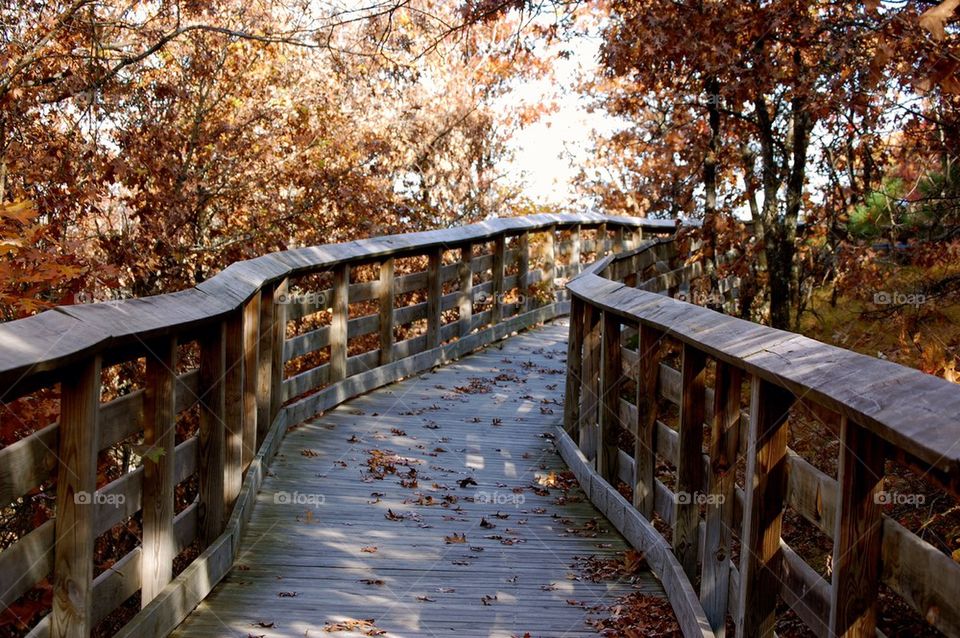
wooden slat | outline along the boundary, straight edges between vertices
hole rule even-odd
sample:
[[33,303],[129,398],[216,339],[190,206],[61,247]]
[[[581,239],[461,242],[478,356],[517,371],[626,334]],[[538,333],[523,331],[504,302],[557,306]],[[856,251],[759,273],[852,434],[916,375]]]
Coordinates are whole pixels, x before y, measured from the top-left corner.
[[682,347],[682,360],[681,364],[682,388],[679,422],[676,489],[677,499],[673,518],[672,543],[675,553],[689,580],[693,583],[698,572],[699,522],[700,505],[698,501],[703,483],[703,437],[706,361],[705,354],[685,343]]
[[571,229],[570,240],[570,248],[568,264],[569,265],[568,276],[572,276],[579,273],[581,269],[581,226],[578,224]]
[[781,557],[779,543],[787,480],[787,457],[786,453],[788,412],[793,403],[793,394],[762,379],[753,378],[751,382],[751,416],[747,445],[746,489],[742,531],[741,536],[742,544],[740,566],[739,616],[738,636],[752,637],[771,636],[774,630]]
[[459,263],[459,297],[458,301],[459,315],[459,336],[463,337],[469,334],[472,328],[473,298],[473,244],[468,244],[461,249],[461,259]]
[[530,237],[529,233],[523,233],[518,238],[516,252],[516,258],[518,265],[517,286],[521,301],[518,310],[520,314],[532,307],[530,297],[530,290],[528,285],[528,281],[530,254]]
[[584,336],[584,303],[578,299],[574,299],[571,305],[566,368],[565,392],[564,397],[564,429],[574,438],[579,438],[579,414],[581,398],[583,344]]
[[55,555],[51,636],[87,638],[93,627],[91,613],[93,573],[95,509],[93,502],[97,478],[97,426],[101,378],[101,357],[95,356],[68,371],[61,382],[61,432],[58,451],[60,461],[57,480],[55,538]]
[[717,362],[715,373],[714,406],[709,449],[708,497],[705,510],[705,535],[700,593],[705,612],[717,637],[724,638],[727,618],[732,531],[734,522],[736,464],[739,445],[740,406],[742,379],[740,370],[724,362]]
[[840,511],[834,534],[830,635],[848,637],[872,637],[876,634],[877,614],[876,605],[880,579],[881,539],[883,529],[879,497],[883,487],[885,454],[883,441],[844,417],[841,422],[841,438],[838,480],[840,495]]
[[601,333],[600,312],[590,304],[584,304],[584,335],[580,416],[579,423],[579,447],[589,459],[595,461],[597,452],[596,446],[599,403],[599,378],[601,362]]
[[396,326],[405,326],[415,321],[427,318],[427,302],[420,303],[402,307],[395,310],[394,321]]
[[554,282],[557,276],[556,227],[552,227],[544,233],[545,241],[543,248],[543,254],[545,263],[545,267],[543,275],[543,280],[547,285],[551,302],[554,298]]
[[442,250],[436,249],[429,254],[428,263],[427,316],[427,348],[437,348],[441,342],[440,330],[442,322],[441,305],[442,289],[442,281],[440,275],[440,271],[442,263]]
[[225,424],[225,386],[224,382],[226,339],[226,325],[220,324],[206,331],[200,342],[201,353],[200,370],[200,417],[199,434],[200,456],[200,478],[199,482],[200,502],[199,514],[202,538],[209,544],[221,533],[225,519],[224,494]]
[[269,429],[271,421],[271,402],[273,353],[274,287],[266,287],[260,293],[260,307],[257,379],[257,449],[261,445]]
[[[239,492],[242,480],[245,415],[245,352],[244,313],[240,310],[226,319],[224,387],[224,436],[224,512],[230,511]],[[283,391],[282,386],[276,388],[276,396],[281,400]],[[280,325],[286,325],[285,319]],[[282,353],[282,347],[277,349]]]
[[243,344],[244,350],[243,359],[243,402],[242,449],[242,467],[245,471],[255,454],[257,447],[257,421],[258,417],[257,394],[257,387],[259,356],[259,347],[260,295],[255,295],[245,304],[243,312]]
[[392,362],[394,337],[394,306],[395,302],[394,273],[395,265],[394,260],[390,258],[380,263],[379,294],[379,336],[380,366]]
[[648,520],[652,519],[655,499],[654,480],[656,465],[655,451],[657,443],[656,436],[657,408],[657,388],[660,365],[663,334],[646,324],[641,324],[639,331],[636,400],[638,414],[634,453],[636,464],[634,483],[634,505]]
[[175,393],[174,387],[177,358],[177,342],[175,338],[169,338],[152,346],[147,365],[143,443],[148,451],[143,455],[142,540],[143,555],[141,565],[142,607],[154,598],[172,578],[173,560],[175,555],[173,545],[175,444],[176,428]]
[[620,354],[620,318],[609,313],[602,313],[602,331],[600,385],[601,390],[599,440],[597,447],[597,472],[608,482],[615,484],[617,473],[619,427],[619,405],[622,380]]
[[282,396],[284,373],[284,343],[286,335],[287,319],[286,313],[287,305],[277,301],[288,294],[289,286],[287,279],[282,279],[277,285],[274,291],[273,317],[271,341],[271,353],[272,357],[271,368],[270,423],[279,412],[283,400]]
[[505,238],[501,235],[496,238],[494,247],[492,273],[492,282],[493,286],[492,293],[493,301],[491,322],[495,324],[500,323],[503,317],[502,301],[505,290],[504,270],[505,266]]
[[329,334],[330,348],[330,368],[329,377],[332,383],[344,379],[347,375],[348,330],[349,308],[348,290],[350,274],[350,265],[342,264],[335,268],[334,273],[332,316]]

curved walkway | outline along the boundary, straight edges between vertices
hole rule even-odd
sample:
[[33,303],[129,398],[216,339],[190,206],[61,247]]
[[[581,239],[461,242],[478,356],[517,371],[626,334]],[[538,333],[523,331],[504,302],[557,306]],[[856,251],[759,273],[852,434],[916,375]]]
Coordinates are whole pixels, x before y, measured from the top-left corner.
[[636,591],[663,596],[659,583],[646,572],[628,582],[590,582],[576,565],[581,558],[619,559],[628,545],[571,481],[548,433],[561,420],[567,327],[557,322],[511,338],[460,361],[359,397],[288,432],[266,478],[233,571],[175,632],[178,637],[438,636],[501,637],[598,635],[585,621],[624,594]]

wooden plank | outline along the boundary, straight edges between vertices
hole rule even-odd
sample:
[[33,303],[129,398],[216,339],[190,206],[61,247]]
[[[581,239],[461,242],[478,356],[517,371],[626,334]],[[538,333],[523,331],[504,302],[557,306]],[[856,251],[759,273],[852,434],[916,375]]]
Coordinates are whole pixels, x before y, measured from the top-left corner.
[[143,455],[142,538],[142,555],[140,576],[142,607],[154,598],[172,578],[173,560],[175,556],[173,542],[175,454],[176,421],[174,384],[177,359],[177,340],[173,336],[153,346],[147,360],[146,391],[145,395],[143,443],[148,451]]
[[286,336],[287,320],[286,312],[287,304],[277,302],[288,294],[289,286],[287,278],[277,283],[274,293],[271,352],[272,357],[271,368],[270,420],[271,424],[278,413],[283,402],[284,358],[284,344]]
[[393,361],[394,329],[394,312],[395,298],[394,277],[395,261],[391,258],[380,263],[379,294],[379,337],[380,365],[385,365]]
[[58,451],[60,461],[57,477],[54,571],[51,636],[87,638],[94,627],[91,615],[93,574],[95,509],[93,501],[97,479],[97,424],[101,383],[101,358],[95,356],[67,371],[61,382],[61,432]]
[[258,348],[257,383],[257,449],[261,445],[269,429],[271,421],[271,413],[272,369],[274,358],[272,352],[273,347],[274,297],[274,288],[270,286],[263,289],[260,293],[259,343]]
[[830,635],[848,637],[872,637],[876,634],[877,614],[876,606],[881,570],[882,526],[880,498],[883,487],[885,454],[883,441],[844,417],[841,422],[841,438],[838,480],[840,495],[840,511],[834,534],[832,592],[831,598]]
[[519,307],[517,311],[521,314],[532,307],[531,292],[528,282],[530,256],[530,237],[529,233],[522,233],[517,239],[516,258],[518,265],[517,286],[520,299]]
[[442,263],[442,250],[438,248],[431,252],[428,257],[427,321],[427,348],[437,348],[441,342],[440,330],[442,323],[441,301],[442,293],[442,282],[440,276],[440,271]]
[[[224,387],[224,493],[224,512],[230,511],[239,492],[242,481],[245,416],[245,350],[244,313],[241,308],[226,319]],[[276,396],[282,399],[282,387],[277,387]],[[285,319],[279,325],[286,325]],[[277,349],[282,353],[282,347]]]
[[636,395],[637,417],[634,457],[636,464],[634,483],[634,505],[648,520],[652,519],[654,509],[656,456],[657,388],[659,375],[663,333],[645,324],[641,324],[639,329]]
[[545,240],[543,248],[543,256],[545,264],[543,280],[548,286],[549,297],[552,302],[555,298],[555,280],[557,276],[556,227],[552,227],[544,233]]
[[243,359],[243,404],[242,447],[242,467],[245,471],[256,453],[257,445],[257,421],[258,417],[257,390],[259,358],[260,332],[259,324],[260,320],[260,295],[256,294],[245,304],[243,312],[243,344],[244,350]]
[[739,445],[740,401],[742,382],[742,375],[739,369],[724,362],[717,362],[715,371],[714,406],[709,449],[708,497],[705,510],[705,535],[700,593],[704,609],[717,638],[724,638],[727,618],[732,531],[734,522],[736,464]]
[[491,322],[494,324],[500,323],[503,318],[502,302],[505,291],[505,281],[504,277],[505,259],[505,238],[502,234],[495,238],[494,247],[492,273],[492,281],[493,287],[492,294],[493,300]]
[[579,438],[579,413],[581,398],[583,344],[584,336],[584,303],[578,299],[574,299],[571,305],[567,355],[564,401],[564,428],[572,436]]
[[224,502],[225,418],[225,386],[224,382],[226,339],[226,325],[222,323],[207,330],[200,341],[200,421],[199,430],[200,462],[199,481],[200,503],[199,515],[202,535],[208,545],[222,532],[225,517]]
[[602,313],[601,375],[600,384],[601,390],[599,440],[597,447],[597,472],[611,484],[615,484],[617,475],[619,425],[619,404],[622,381],[621,351],[620,340],[621,333],[620,318],[610,313]]
[[570,249],[568,263],[569,268],[568,273],[568,277],[579,273],[581,269],[581,226],[578,224],[571,229],[570,236]]
[[334,269],[332,316],[329,335],[330,345],[330,368],[329,377],[331,382],[336,382],[344,379],[347,375],[348,337],[349,304],[348,293],[350,274],[350,266],[346,264],[341,264]]
[[578,429],[580,435],[579,442],[580,448],[588,458],[596,463],[596,450],[599,403],[599,378],[601,362],[601,334],[600,311],[589,304],[584,304],[584,351],[583,355],[580,416]]
[[461,249],[461,259],[459,263],[459,298],[458,302],[459,314],[459,337],[465,337],[472,331],[473,305],[473,254],[474,248],[473,244],[468,244]]
[[698,571],[699,527],[700,496],[703,483],[703,436],[706,364],[704,353],[685,343],[682,347],[681,373],[682,377],[682,389],[679,424],[676,493],[672,534],[672,544],[676,555],[690,582],[694,582]]
[[788,412],[794,401],[791,392],[762,379],[752,378],[751,383],[750,427],[748,432],[745,503],[741,536],[741,544],[738,636],[748,637],[772,636],[774,630],[781,557],[779,543],[787,480],[787,457],[786,453]]

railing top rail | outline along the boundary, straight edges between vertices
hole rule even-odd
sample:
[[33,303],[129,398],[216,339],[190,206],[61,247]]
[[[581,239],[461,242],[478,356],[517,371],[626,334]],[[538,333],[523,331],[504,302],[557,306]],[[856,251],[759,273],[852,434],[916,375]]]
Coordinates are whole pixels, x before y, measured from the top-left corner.
[[718,359],[739,367],[754,375],[786,388],[796,395],[827,407],[874,433],[920,462],[943,473],[953,489],[960,487],[960,390],[951,382],[907,367],[826,344],[797,334],[760,325],[662,295],[633,288],[598,275],[602,268],[589,270],[567,283],[567,288],[574,297],[629,320],[650,325]]
[[586,214],[542,214],[511,218],[497,218],[463,227],[396,235],[283,251],[232,264],[217,275],[193,288],[178,292],[137,299],[58,307],[28,318],[0,324],[0,384],[8,400],[14,393],[13,387],[25,378],[62,368],[93,352],[129,343],[143,343],[167,334],[178,333],[211,323],[236,310],[260,288],[280,279],[347,262],[373,260],[443,246],[490,240],[499,235],[544,229],[554,226],[585,224],[604,224],[666,232],[676,228],[676,221]]

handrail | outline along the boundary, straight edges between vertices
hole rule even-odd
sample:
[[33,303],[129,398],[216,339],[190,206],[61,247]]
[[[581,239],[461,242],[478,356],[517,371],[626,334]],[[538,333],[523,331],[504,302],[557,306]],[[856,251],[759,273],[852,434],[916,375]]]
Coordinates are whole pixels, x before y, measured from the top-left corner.
[[[139,590],[143,609],[121,629],[121,636],[167,635],[229,570],[268,463],[287,428],[350,397],[451,360],[509,334],[566,313],[569,303],[555,281],[580,272],[582,256],[633,247],[642,236],[673,233],[674,222],[584,214],[563,214],[496,219],[471,226],[286,251],[235,264],[190,290],[147,298],[58,308],[0,326],[0,385],[6,402],[39,390],[59,392],[60,420],[0,450],[0,505],[8,505],[37,489],[56,489],[56,514],[0,553],[0,603],[8,606],[53,572],[53,610],[30,634],[87,637],[99,623]],[[141,512],[143,542],[102,573],[94,574],[94,545],[98,536]],[[131,361],[146,367],[139,389],[105,404],[101,399],[103,369]],[[97,480],[99,452],[132,440],[142,463],[106,485]],[[197,434],[177,443],[177,420],[192,409],[198,410]],[[175,510],[177,486],[196,476],[198,496],[182,510]],[[197,540],[203,552],[178,575],[173,574],[174,557]],[[355,271],[376,276],[369,281],[350,281]],[[316,291],[318,278],[331,280],[329,290]],[[524,298],[537,287],[545,299]],[[177,375],[196,356],[199,365]],[[595,239],[581,239],[581,231],[595,231]],[[419,272],[397,273],[403,263]],[[356,311],[374,314],[351,317],[351,303]],[[530,268],[534,256],[543,268]],[[427,324],[418,335],[416,322]]]
[[[598,482],[605,486],[594,500],[615,520],[623,520],[628,539],[657,551],[664,540],[648,523],[656,513],[671,526],[668,561],[677,560],[686,576],[676,591],[667,590],[681,621],[685,635],[722,635],[729,614],[740,636],[773,636],[778,594],[818,636],[863,636],[876,634],[876,599],[880,583],[887,585],[933,625],[948,635],[960,636],[960,565],[883,514],[885,461],[901,463],[957,497],[960,488],[960,388],[944,380],[902,366],[745,321],[673,298],[698,276],[699,264],[654,272],[653,264],[665,262],[662,243],[600,259],[566,284],[572,302],[565,421],[561,450],[591,484],[592,498]],[[838,479],[826,475],[787,448],[789,412],[799,404],[810,410],[840,438]],[[810,567],[780,538],[782,515],[788,505],[834,540],[830,582]],[[657,476],[657,455],[673,463],[672,490]],[[632,455],[616,448],[620,429],[627,429],[636,440]],[[663,398],[680,408],[675,428],[657,408]],[[626,503],[610,486],[621,479],[633,489],[633,503]],[[668,343],[680,350],[676,369],[662,360],[663,346]],[[690,587],[700,578],[699,606],[689,600]],[[739,562],[733,564],[731,536],[740,538]],[[741,394],[749,384],[750,408],[741,407]],[[637,347],[626,347],[628,335],[637,335]],[[623,396],[628,383],[637,387],[634,395]]]

